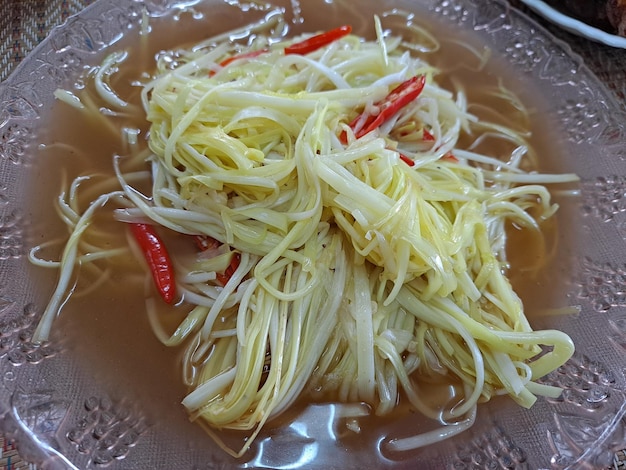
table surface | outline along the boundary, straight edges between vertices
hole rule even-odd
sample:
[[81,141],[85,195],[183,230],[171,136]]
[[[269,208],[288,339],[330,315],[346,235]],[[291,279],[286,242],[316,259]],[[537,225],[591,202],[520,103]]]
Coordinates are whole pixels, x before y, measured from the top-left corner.
[[[0,65],[0,81],[5,80],[19,63],[23,60],[34,47],[45,38],[52,28],[62,23],[69,17],[96,0],[0,0]],[[588,67],[615,95],[618,101],[626,108],[626,50],[603,45],[569,33],[535,15],[518,0],[508,0],[512,6],[520,9],[547,29],[555,36],[568,44],[575,53],[581,56]],[[33,465],[19,459],[19,445],[4,439],[0,434],[0,470],[37,468]],[[612,468],[626,468],[626,452],[618,452],[615,457],[615,462]]]

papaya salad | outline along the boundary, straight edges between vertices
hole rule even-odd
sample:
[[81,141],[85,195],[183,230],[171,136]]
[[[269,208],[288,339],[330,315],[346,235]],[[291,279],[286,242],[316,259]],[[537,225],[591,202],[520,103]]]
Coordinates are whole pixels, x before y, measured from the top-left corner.
[[[57,284],[32,340],[48,341],[56,318],[74,291],[75,277],[89,274],[87,266],[105,266],[132,252],[148,278],[146,310],[155,335],[166,345],[184,350],[180,376],[189,389],[181,404],[230,454],[241,457],[267,422],[289,409],[301,397],[321,396],[332,402],[365,404],[365,413],[382,416],[392,413],[400,402],[441,424],[438,429],[388,440],[394,452],[418,448],[460,433],[473,425],[479,404],[502,394],[524,407],[531,407],[539,396],[557,397],[561,390],[537,381],[566,362],[575,351],[569,336],[557,330],[532,330],[522,303],[508,279],[507,230],[541,232],[542,224],[557,212],[549,187],[578,181],[575,174],[539,174],[527,133],[473,115],[464,88],[445,89],[438,85],[440,70],[426,62],[415,39],[387,31],[375,16],[372,41],[354,34],[350,25],[289,38],[265,35],[260,24],[244,45],[227,34],[157,58],[156,69],[141,80],[141,104],[127,102],[111,83],[127,53],[114,52],[89,74],[97,97],[57,90],[56,97],[86,113],[140,113],[150,124],[144,141],[128,127],[117,131],[127,143],[128,154],[112,156],[111,177],[105,179],[82,175],[62,188],[57,209],[68,230],[59,262],[44,259],[38,246],[30,252],[31,262],[58,270]],[[453,383],[454,395],[442,409],[425,400],[422,377]],[[115,229],[127,235],[118,247],[96,230],[95,216],[104,212],[113,214]],[[166,303],[186,312],[181,323],[171,332],[164,327],[157,312]],[[229,449],[216,430],[242,430],[248,434],[241,448]],[[177,256],[167,245],[174,236],[197,246],[191,256]],[[479,143],[489,139],[507,144],[509,153],[480,154]],[[78,195],[90,194],[87,204]]]

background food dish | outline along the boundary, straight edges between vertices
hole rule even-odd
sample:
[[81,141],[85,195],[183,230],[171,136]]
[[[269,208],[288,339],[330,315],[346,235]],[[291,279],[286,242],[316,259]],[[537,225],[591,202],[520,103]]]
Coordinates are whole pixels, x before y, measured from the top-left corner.
[[570,16],[554,8],[542,0],[520,0],[534,11],[548,20],[558,25],[568,31],[582,36],[587,38],[613,47],[626,48],[626,37],[619,36],[615,34],[611,34],[598,28]]
[[[517,54],[515,46],[528,44],[530,24],[498,3],[477,12],[468,2],[423,2],[430,10],[445,17],[455,25],[474,28],[495,39],[503,24],[512,25],[517,37],[504,44],[512,47],[503,51],[515,66],[534,80],[543,80],[546,85],[567,92],[564,106],[560,108],[568,142],[575,147],[582,146],[581,152],[589,150],[589,159],[597,158],[601,167],[594,171],[587,167],[588,198],[591,202],[589,224],[597,224],[598,218],[610,221],[602,226],[600,238],[606,244],[590,253],[592,263],[583,269],[590,284],[596,274],[613,278],[612,285],[619,287],[619,267],[623,261],[606,246],[619,246],[621,229],[619,189],[622,181],[620,176],[601,180],[599,175],[618,173],[617,160],[622,157],[624,130],[616,114],[623,111],[609,95],[576,59],[572,59],[559,43],[555,44],[540,31],[526,49],[528,56]],[[132,406],[108,401],[106,397],[93,400],[87,392],[102,393],[102,390],[93,390],[93,384],[82,383],[83,389],[75,394],[82,406],[71,408],[65,398],[38,387],[37,393],[21,394],[20,389],[31,382],[34,372],[48,384],[54,384],[54,369],[45,371],[49,364],[28,350],[28,345],[19,341],[21,329],[19,322],[4,327],[3,334],[5,349],[1,354],[3,378],[0,402],[2,413],[14,404],[26,424],[33,425],[48,410],[48,419],[41,420],[49,427],[40,429],[41,442],[58,446],[72,458],[76,458],[76,449],[63,441],[53,441],[69,435],[63,433],[84,416],[105,416],[109,411],[120,417]],[[2,98],[12,105],[4,107],[2,161],[3,174],[8,174],[26,153],[20,150],[35,127],[33,122],[38,109],[27,106],[35,99],[26,93],[25,87],[17,87],[16,83],[26,83],[47,69],[40,63],[28,63],[21,71],[22,82],[7,82],[7,87],[2,89]],[[613,366],[624,358],[610,345],[601,345],[608,358],[598,362],[590,362],[584,358],[573,364],[573,375],[591,377],[593,384],[607,385],[610,390],[609,397],[602,398],[602,387],[595,387],[593,391],[599,391],[598,401],[600,413],[550,416],[567,425],[567,417],[577,424],[583,415],[587,431],[593,436],[597,429],[593,424],[598,416],[619,418],[619,410],[613,414],[605,412],[623,392],[623,376],[611,377],[612,372],[622,370]],[[598,290],[591,290],[582,301],[587,307],[586,313],[596,319],[619,327],[621,300]],[[503,428],[485,435],[493,442],[515,445],[508,457],[522,455],[523,461],[536,462],[541,456],[534,454],[534,443],[527,441],[523,434],[515,434],[509,421],[501,423],[496,415],[496,420]],[[21,228],[15,229],[19,217],[13,213],[20,208],[11,189],[15,187],[12,180],[2,180],[2,186],[6,186],[2,193],[3,240],[13,240],[2,247],[17,245]],[[14,292],[3,289],[2,313],[19,319],[23,311],[27,316],[32,313],[30,305],[21,300],[13,300]],[[131,465],[152,448],[141,438],[137,443],[129,441],[129,452],[123,461],[125,465]],[[467,459],[482,459],[475,440],[468,437],[455,454],[462,463]],[[89,57],[90,51],[81,50],[80,44],[72,43],[75,48],[69,52],[80,51],[76,55],[48,53],[47,58],[63,58],[69,61],[79,61]],[[3,281],[20,258],[5,255],[0,269]],[[583,90],[572,91],[565,78],[574,69],[577,75],[570,86],[584,84]],[[173,468],[188,468],[195,463],[196,454],[184,457],[194,462],[179,460]],[[98,39],[115,37],[113,32],[102,27],[89,30],[101,34]],[[555,64],[549,62],[543,48],[549,48],[562,62]],[[614,327],[594,336],[605,338],[607,331],[618,341],[618,330]],[[543,418],[546,433],[554,433],[554,424]],[[582,96],[586,99],[584,109],[570,104]],[[570,449],[575,458],[590,459],[598,456],[582,455],[574,449]],[[66,68],[60,67],[59,76],[73,69],[71,63],[64,62]],[[158,13],[164,2],[147,2]],[[84,20],[94,26],[95,10]],[[132,21],[116,8],[115,17]],[[606,316],[594,313],[594,307],[606,309]],[[30,456],[37,455],[36,449],[28,449],[27,442],[24,446]],[[63,40],[57,36],[57,42],[50,46],[62,48]],[[563,455],[567,447],[559,447],[562,457],[566,459],[573,455]],[[535,77],[533,70],[543,71],[544,77]],[[71,365],[67,364],[58,372],[67,372]],[[601,353],[594,353],[591,357],[599,360]],[[613,200],[605,201],[609,191]],[[598,305],[593,306],[591,300],[598,300]],[[545,72],[551,72],[550,78],[546,78]],[[597,446],[608,445],[607,440]],[[35,87],[38,93],[46,91]],[[10,364],[22,364],[16,368]],[[603,232],[607,226],[609,234]],[[574,319],[574,323],[583,321]]]

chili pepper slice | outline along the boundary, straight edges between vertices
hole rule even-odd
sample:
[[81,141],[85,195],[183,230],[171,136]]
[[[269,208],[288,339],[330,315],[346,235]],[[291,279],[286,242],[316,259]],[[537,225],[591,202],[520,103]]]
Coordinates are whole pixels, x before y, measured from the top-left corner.
[[259,56],[270,51],[267,49],[259,49],[261,50],[252,51],[234,55],[220,62],[220,66],[224,67],[236,60],[250,58],[254,58]]
[[[380,110],[376,116],[371,115],[367,115],[363,124],[355,133],[356,138],[360,138],[379,127],[397,113],[401,109],[417,98],[421,93],[425,85],[425,76],[421,75],[412,77],[399,85],[388,94],[381,102],[376,105]],[[360,114],[349,126],[354,129],[362,120],[364,115]]]
[[[454,163],[458,163],[459,161],[452,153],[448,152],[448,153],[441,157],[440,160],[446,161]],[[411,159],[405,155],[400,153],[399,158],[404,162],[411,167],[415,165],[415,162]]]
[[[458,163],[459,161],[450,151],[440,158],[440,160],[451,162],[454,163]],[[401,153],[400,152],[399,158],[404,162],[411,167],[415,165],[415,162],[407,156]]]
[[407,156],[401,153],[400,152],[399,158],[409,166],[411,166],[411,167],[415,165],[415,162]]
[[434,135],[424,128],[422,131],[423,133],[423,141],[435,141],[435,139]]
[[284,51],[285,54],[295,54],[304,55],[314,51],[331,43],[351,33],[352,29],[351,25],[344,25],[336,28],[313,36],[305,40],[286,47]]
[[219,283],[224,287],[239,266],[241,257],[237,251],[232,254],[231,260],[229,266],[225,269],[223,273],[216,273],[216,278]]
[[451,152],[447,152],[445,155],[440,158],[441,160],[448,161],[453,163],[457,163],[459,162],[458,158],[454,156]]
[[206,235],[194,235],[194,240],[197,246],[200,251],[206,251],[210,249],[214,249],[218,248],[221,244],[218,240]]
[[[234,55],[225,59],[218,64],[222,67],[225,67],[231,63],[236,60],[248,58],[252,58],[257,57],[265,53],[269,52],[269,49],[259,49],[261,50],[252,51]],[[209,71],[209,76],[212,77],[217,72],[213,71]]]
[[[302,55],[307,54],[327,45],[347,35],[352,31],[352,27],[348,25],[344,25],[337,28],[319,34],[311,37],[303,41],[287,46],[284,50],[284,54],[297,54]],[[223,68],[236,60],[257,57],[265,53],[269,52],[269,49],[265,48],[259,50],[242,53],[229,57],[218,64]],[[211,76],[216,73],[212,71],[208,74]]]
[[[240,262],[240,253],[234,252],[231,257],[231,260],[228,267],[224,271],[223,273],[216,273],[216,280],[224,287],[239,266]],[[195,235],[194,239],[198,248],[202,251],[218,248],[221,244],[218,240],[206,235]]]
[[175,294],[175,279],[173,266],[166,248],[161,239],[152,225],[140,223],[131,223],[130,228],[132,233],[143,253],[150,270],[157,289],[165,302],[169,304],[174,300]]

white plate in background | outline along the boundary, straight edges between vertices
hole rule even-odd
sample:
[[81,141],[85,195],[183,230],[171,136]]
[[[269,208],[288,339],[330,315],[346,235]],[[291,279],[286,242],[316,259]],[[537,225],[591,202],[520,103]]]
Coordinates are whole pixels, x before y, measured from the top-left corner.
[[541,0],[520,0],[526,5],[541,16],[566,30],[574,34],[614,47],[626,49],[626,37],[615,35],[589,25],[580,20],[576,19],[561,12],[550,6],[545,2]]

